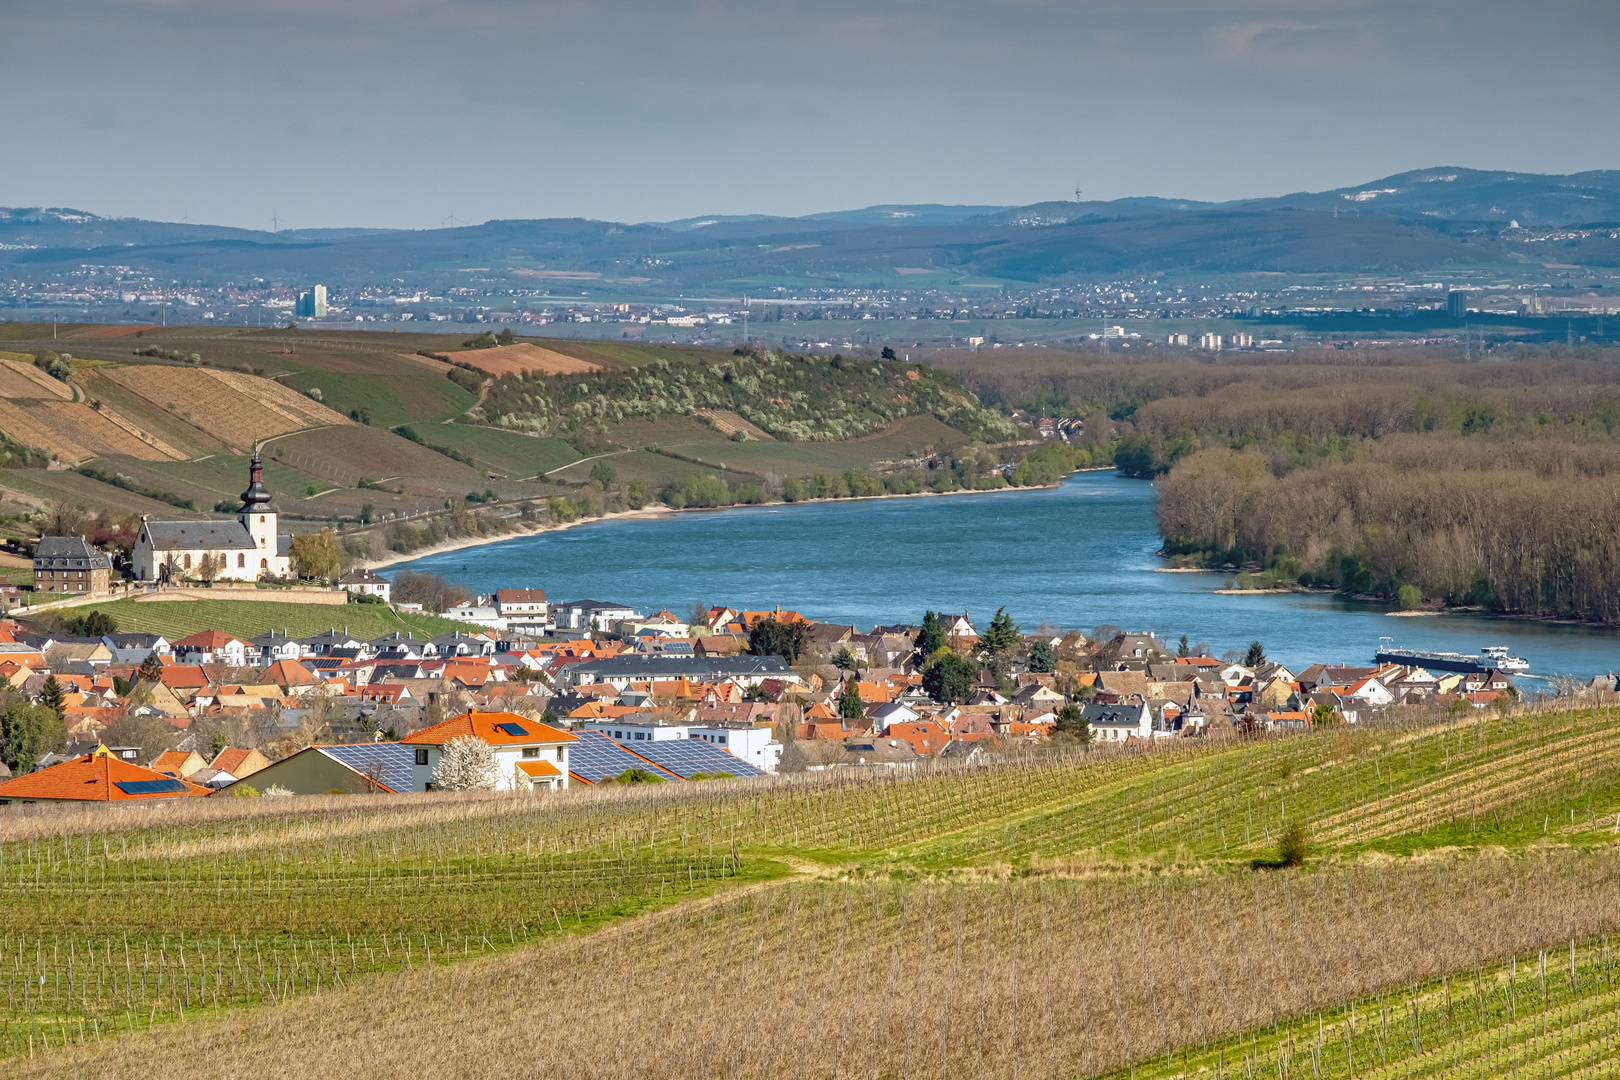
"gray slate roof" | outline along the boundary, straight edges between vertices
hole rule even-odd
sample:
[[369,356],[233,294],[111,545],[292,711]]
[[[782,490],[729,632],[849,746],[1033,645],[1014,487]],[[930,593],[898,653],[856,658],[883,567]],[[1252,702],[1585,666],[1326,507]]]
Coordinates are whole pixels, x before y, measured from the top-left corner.
[[111,569],[110,557],[92,548],[84,537],[80,536],[65,537],[42,537],[37,544],[34,556],[34,568]]
[[147,521],[145,527],[155,550],[257,550],[257,545],[240,521],[206,521]]

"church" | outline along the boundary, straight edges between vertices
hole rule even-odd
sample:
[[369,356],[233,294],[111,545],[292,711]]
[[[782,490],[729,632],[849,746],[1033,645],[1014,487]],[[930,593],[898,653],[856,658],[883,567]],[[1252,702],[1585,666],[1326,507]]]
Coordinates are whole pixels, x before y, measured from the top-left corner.
[[209,576],[201,572],[211,567],[213,580],[255,580],[262,577],[290,577],[290,536],[278,534],[277,511],[264,484],[261,458],[257,448],[250,462],[250,485],[242,494],[236,521],[152,521],[143,516],[132,555],[135,578],[140,581],[165,581]]

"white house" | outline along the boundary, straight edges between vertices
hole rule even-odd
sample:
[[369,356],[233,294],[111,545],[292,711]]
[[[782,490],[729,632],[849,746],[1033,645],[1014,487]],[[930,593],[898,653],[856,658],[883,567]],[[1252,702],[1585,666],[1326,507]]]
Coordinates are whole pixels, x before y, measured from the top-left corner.
[[517,616],[524,622],[538,621],[544,623],[548,614],[548,604],[545,589],[500,589],[495,592],[492,599],[499,615],[510,620]]
[[1089,725],[1096,740],[1104,742],[1124,742],[1131,738],[1146,739],[1152,737],[1152,712],[1141,698],[1134,695],[1127,702],[1114,705],[1087,704],[1083,710],[1083,717]]
[[707,742],[767,773],[775,774],[783,752],[783,745],[776,739],[772,727],[738,723],[688,728],[688,738]]
[[638,742],[683,740],[689,737],[690,726],[683,724],[665,724],[643,719],[633,720],[621,718],[616,720],[589,721],[578,726],[585,730],[596,731],[622,743],[634,744]]
[[568,788],[570,747],[579,737],[523,716],[507,712],[481,712],[475,710],[414,733],[400,741],[414,749],[413,791],[432,790],[432,775],[450,741],[470,736],[482,740],[494,750],[498,768],[496,790],[550,790]]
[[391,598],[391,581],[372,571],[363,569],[354,569],[338,578],[338,585],[347,591],[357,594],[375,596],[387,603]]
[[262,481],[262,462],[256,450],[250,462],[250,486],[241,495],[242,502],[235,521],[202,520],[184,521],[153,521],[143,516],[131,557],[134,576],[143,582],[198,577],[209,559],[215,580],[256,580],[261,577],[287,577],[291,574],[289,553],[291,538],[278,533],[278,514]]
[[559,604],[553,614],[553,620],[557,629],[606,631],[612,626],[624,620],[640,618],[640,613],[628,605],[586,599]]
[[188,664],[224,664],[232,666],[243,666],[246,662],[247,644],[239,639],[216,630],[204,630],[175,641],[172,645],[172,655],[177,663]]
[[488,602],[487,597],[480,597],[476,600],[463,602],[445,610],[442,614],[443,618],[472,624],[492,629],[503,630],[507,629],[507,621],[496,607]]

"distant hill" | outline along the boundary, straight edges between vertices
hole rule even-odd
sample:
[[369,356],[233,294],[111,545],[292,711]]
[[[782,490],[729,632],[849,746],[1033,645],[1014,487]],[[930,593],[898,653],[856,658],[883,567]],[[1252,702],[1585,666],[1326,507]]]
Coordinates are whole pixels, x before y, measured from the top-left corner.
[[[322,229],[272,232],[112,218],[67,208],[0,209],[0,270],[25,281],[102,257],[130,267],[213,282],[247,274],[275,279],[357,283],[390,276],[445,284],[467,267],[498,278],[533,270],[583,272],[582,290],[630,283],[657,290],[772,279],[840,280],[842,275],[894,275],[899,269],[1034,282],[1059,274],[1103,275],[1178,271],[1402,272],[1440,265],[1544,260],[1549,238],[1558,241],[1558,263],[1620,266],[1620,171],[1596,171],[1564,176],[1444,168],[1413,171],[1331,191],[1214,203],[1149,197],[1008,207],[934,204],[884,205],[791,218],[762,215],[714,215],[661,223],[629,224],[581,219],[515,219],[437,230]],[[1578,235],[1550,237],[1558,229],[1580,230]]]

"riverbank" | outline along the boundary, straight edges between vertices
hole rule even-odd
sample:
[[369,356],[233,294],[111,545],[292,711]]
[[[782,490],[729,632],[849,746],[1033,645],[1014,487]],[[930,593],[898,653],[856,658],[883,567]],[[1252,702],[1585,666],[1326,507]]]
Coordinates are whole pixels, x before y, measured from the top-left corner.
[[[638,510],[615,511],[567,522],[528,528],[498,535],[460,538],[408,553],[391,552],[382,558],[356,561],[355,567],[373,571],[420,559],[457,551],[493,545],[546,533],[562,531],[597,522],[667,518],[682,514],[711,513],[724,510],[774,508],[837,504],[1014,492],[1028,492],[1057,489],[1060,485],[967,489],[945,492],[886,493],[879,495],[750,504],[739,504],[723,507],[691,507],[676,509],[660,504],[649,505]],[[1112,467],[1076,470],[1080,472],[1114,471]]]

